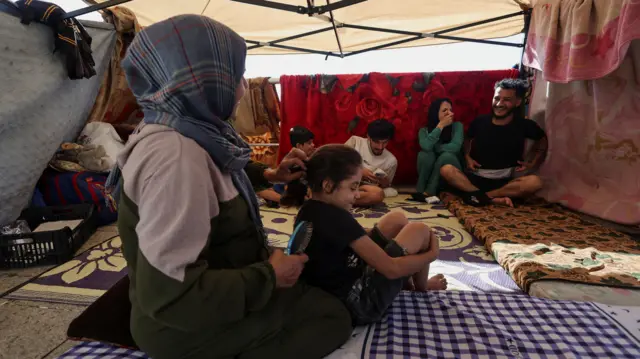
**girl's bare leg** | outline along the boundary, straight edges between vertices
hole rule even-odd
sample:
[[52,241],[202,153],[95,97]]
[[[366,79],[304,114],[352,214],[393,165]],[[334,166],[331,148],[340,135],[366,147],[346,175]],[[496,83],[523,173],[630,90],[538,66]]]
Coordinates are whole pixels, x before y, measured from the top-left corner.
[[[381,232],[388,238],[392,238],[401,246],[407,250],[408,254],[414,254],[425,251],[430,249],[433,234],[430,228],[425,224],[421,222],[408,222],[402,213],[396,212],[391,212],[381,219],[378,226]],[[447,282],[445,277],[441,273],[429,279],[429,263],[422,270],[412,276],[414,288],[418,291],[437,290],[443,290],[447,288]],[[435,240],[433,244],[438,245]],[[385,222],[385,217],[388,217]]]

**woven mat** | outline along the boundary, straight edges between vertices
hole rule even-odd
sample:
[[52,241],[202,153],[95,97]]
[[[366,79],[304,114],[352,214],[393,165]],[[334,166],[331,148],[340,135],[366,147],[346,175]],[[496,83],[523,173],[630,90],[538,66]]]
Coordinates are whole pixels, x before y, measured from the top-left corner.
[[539,280],[558,280],[614,287],[640,288],[640,243],[623,233],[586,220],[577,215],[558,206],[539,201],[535,201],[512,208],[492,205],[478,208],[465,205],[458,199],[450,197],[445,199],[450,210],[464,223],[464,227],[483,242],[486,248],[490,250],[497,262],[509,272],[517,284],[527,292],[532,283]]

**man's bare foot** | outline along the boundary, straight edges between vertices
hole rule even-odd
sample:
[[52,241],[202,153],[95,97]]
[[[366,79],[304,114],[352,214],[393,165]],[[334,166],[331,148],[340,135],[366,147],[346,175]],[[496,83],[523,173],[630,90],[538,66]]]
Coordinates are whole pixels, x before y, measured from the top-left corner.
[[512,200],[508,197],[495,197],[497,198],[492,198],[491,201],[493,204],[510,207],[514,207]]

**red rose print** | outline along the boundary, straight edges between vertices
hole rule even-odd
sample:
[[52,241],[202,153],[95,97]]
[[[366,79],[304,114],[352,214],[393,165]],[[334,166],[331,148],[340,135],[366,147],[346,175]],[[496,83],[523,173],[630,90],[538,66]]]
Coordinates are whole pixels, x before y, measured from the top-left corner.
[[446,97],[447,93],[446,90],[440,81],[433,79],[427,89],[423,95],[423,103],[426,112],[431,104],[434,100],[441,98]]
[[338,80],[342,86],[345,90],[355,85],[359,82],[363,75],[359,74],[357,75],[338,75]]
[[379,101],[373,98],[363,98],[357,105],[356,110],[356,114],[367,121],[374,120],[380,117],[382,111],[382,107]]
[[398,115],[404,115],[407,111],[409,107],[408,98],[403,95],[402,95],[394,97],[393,103]]
[[398,84],[396,86],[397,89],[403,93],[412,90],[413,84],[415,80],[416,82],[417,76],[415,75],[402,75],[404,76],[400,76]]
[[351,107],[352,103],[353,96],[352,93],[346,92],[342,92],[336,97],[338,97],[336,101],[335,102],[335,109],[338,111],[342,112],[346,111]]
[[388,101],[393,94],[393,88],[386,75],[379,73],[370,73],[368,81],[378,99],[384,101]]

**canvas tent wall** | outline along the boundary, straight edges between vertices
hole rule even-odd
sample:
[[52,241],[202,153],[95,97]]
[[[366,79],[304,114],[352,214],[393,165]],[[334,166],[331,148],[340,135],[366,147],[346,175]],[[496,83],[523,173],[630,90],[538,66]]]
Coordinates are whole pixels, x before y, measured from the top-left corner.
[[[178,14],[195,13],[212,17],[232,28],[252,44],[249,54],[271,54],[300,53],[299,49],[309,49],[340,57],[340,50],[346,54],[398,42],[394,47],[422,46],[457,41],[453,38],[484,39],[506,37],[522,32],[524,28],[524,16],[517,13],[529,6],[529,0],[466,0],[453,2],[448,0],[368,0],[330,12],[314,16],[303,15],[291,12],[231,0],[134,0],[126,3],[127,7],[135,12],[141,25],[146,26]],[[276,0],[277,3],[301,6],[307,6],[306,0]],[[382,30],[396,30],[404,33],[364,30],[370,26]],[[316,6],[337,3],[337,1],[315,1]],[[510,14],[515,14],[497,21],[484,22],[488,19],[502,17]],[[478,26],[468,27],[464,26],[481,21]],[[309,32],[318,32],[308,36],[298,36]],[[285,38],[292,39],[273,44]],[[95,0],[101,4],[108,0]],[[331,18],[337,26],[334,30]],[[435,34],[443,37],[434,38]]]
[[83,23],[93,40],[92,47],[97,75],[87,80],[69,80],[64,59],[61,54],[54,54],[52,30],[46,26],[35,22],[27,26],[20,23],[20,19],[6,12],[0,11],[0,65],[0,162],[0,224],[5,224],[16,219],[23,208],[27,206],[37,181],[59,145],[65,141],[73,141],[83,126],[92,107],[115,45],[115,32],[111,25],[100,23]]
[[[464,38],[472,40],[511,36],[524,30],[524,17],[520,9],[529,3],[518,0],[481,0],[459,1],[453,7],[447,0],[434,0],[427,2],[419,0],[370,0],[342,9],[312,17],[228,0],[187,0],[178,2],[170,0],[111,0],[109,4],[124,3],[135,12],[143,26],[183,13],[201,13],[225,23],[250,41],[250,54],[272,54],[295,53],[297,48],[309,48],[336,56],[341,52],[353,54],[375,47],[396,47],[419,46],[449,42]],[[58,54],[53,54],[53,43],[50,29],[41,24],[21,25],[18,18],[0,9],[0,34],[5,48],[0,54],[2,83],[0,94],[0,224],[14,220],[28,203],[37,180],[60,143],[67,140],[73,140],[82,127],[93,104],[115,43],[115,33],[109,24],[84,23],[94,40],[92,45],[97,75],[88,80],[72,81],[67,78],[63,58]],[[306,3],[301,0],[278,0],[284,3],[295,4]],[[501,19],[489,23],[485,20],[497,17]],[[317,32],[308,36],[298,36],[310,32]],[[440,33],[443,37],[433,38]],[[467,27],[470,23],[478,26]]]

